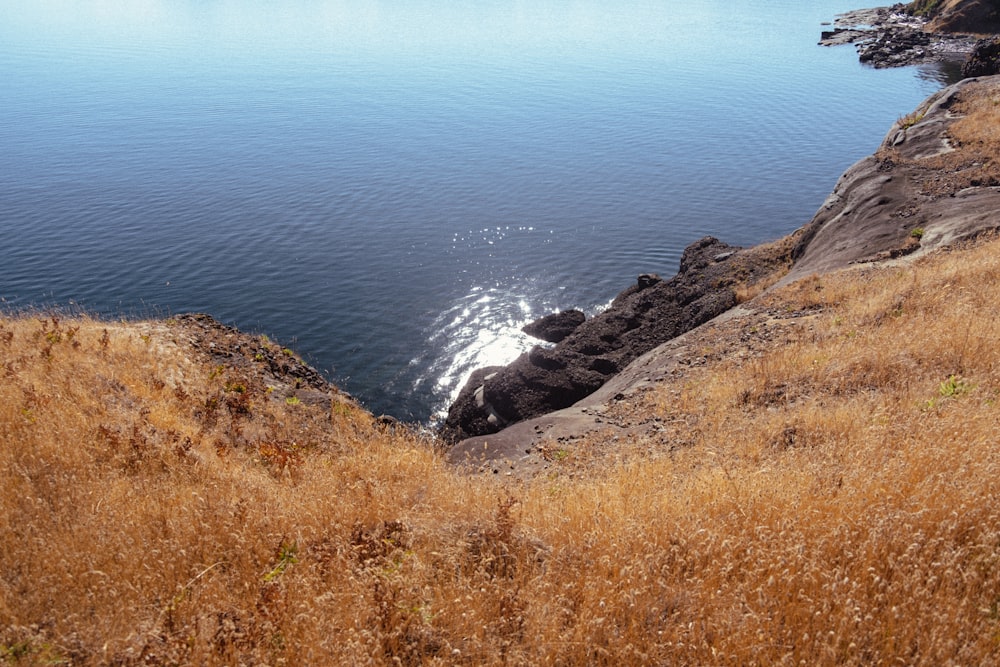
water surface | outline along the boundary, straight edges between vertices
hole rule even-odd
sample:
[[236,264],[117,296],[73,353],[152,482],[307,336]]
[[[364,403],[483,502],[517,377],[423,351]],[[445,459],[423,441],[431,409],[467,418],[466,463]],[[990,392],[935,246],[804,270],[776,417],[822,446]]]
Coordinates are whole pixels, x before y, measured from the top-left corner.
[[642,273],[674,274],[683,247],[706,234],[742,245],[776,238],[807,222],[847,166],[874,150],[891,123],[944,83],[947,73],[934,68],[874,71],[858,64],[852,48],[818,48],[821,23],[854,6],[844,1],[594,0],[471,0],[461,3],[421,0],[163,1],[0,0],[0,297],[15,307],[77,304],[100,315],[156,315],[198,310],[292,346],[373,410],[421,421],[444,407],[473,367],[508,361],[531,344],[518,327],[550,310],[577,307],[593,313]]

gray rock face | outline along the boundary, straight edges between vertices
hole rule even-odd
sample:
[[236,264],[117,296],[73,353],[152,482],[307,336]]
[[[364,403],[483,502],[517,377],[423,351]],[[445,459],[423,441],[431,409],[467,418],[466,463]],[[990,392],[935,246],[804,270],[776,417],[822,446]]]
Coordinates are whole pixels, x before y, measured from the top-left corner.
[[854,264],[895,258],[904,254],[925,252],[1000,227],[1000,188],[989,182],[952,192],[948,190],[937,191],[929,185],[961,177],[959,166],[950,170],[933,167],[935,159],[944,158],[955,150],[948,140],[948,128],[957,119],[952,106],[967,86],[990,85],[1000,91],[1000,77],[963,80],[932,95],[918,109],[913,123],[897,122],[886,136],[879,151],[851,166],[839,180],[834,190],[809,224],[804,227],[793,252],[794,266],[780,283],[785,284],[814,273],[822,274]]
[[474,373],[449,411],[442,434],[445,439],[455,441],[469,437],[497,432],[504,426],[569,406],[596,390],[638,356],[718,315],[736,304],[733,286],[754,273],[755,269],[741,260],[739,249],[709,236],[690,245],[683,253],[678,274],[666,282],[653,274],[643,274],[633,286],[623,291],[606,311],[580,324],[552,349],[536,347],[505,367],[486,369]]
[[522,331],[531,336],[548,342],[557,343],[563,340],[585,321],[585,314],[578,310],[569,310],[545,316],[523,327]]

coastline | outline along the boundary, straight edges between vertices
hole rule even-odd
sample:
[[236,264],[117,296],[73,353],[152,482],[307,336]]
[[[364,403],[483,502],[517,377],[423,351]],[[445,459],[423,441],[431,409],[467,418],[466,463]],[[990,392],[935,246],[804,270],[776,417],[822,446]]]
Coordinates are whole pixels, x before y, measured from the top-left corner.
[[974,49],[978,40],[976,36],[960,33],[928,31],[930,19],[908,13],[902,5],[856,10],[837,15],[832,22],[832,30],[826,30],[821,33],[819,45],[829,47],[854,45],[862,63],[878,68],[903,67],[943,61],[961,62],[967,59]]
[[[640,276],[637,284],[621,293],[607,311],[580,324],[551,349],[537,347],[506,366],[475,371],[451,406],[440,435],[454,446],[449,458],[488,469],[501,459],[509,467],[511,459],[540,464],[532,449],[556,423],[562,424],[563,437],[603,422],[593,417],[594,396],[604,396],[603,387],[625,373],[632,361],[717,318],[730,318],[743,302],[774,284],[785,285],[804,276],[829,272],[851,265],[890,260],[944,246],[993,228],[991,213],[1000,208],[993,186],[998,184],[998,173],[955,176],[976,167],[963,164],[948,132],[956,117],[951,108],[967,86],[976,87],[976,79],[965,79],[930,96],[913,113],[893,124],[877,152],[848,169],[810,223],[768,247],[735,248],[708,237],[688,247],[677,275],[668,281]],[[916,16],[913,4],[852,11],[836,16],[835,30],[823,32],[820,45],[856,44],[860,59],[878,68],[962,59],[969,63],[980,41],[974,36],[949,30],[940,15]],[[909,183],[917,178],[953,181],[942,188],[912,187]],[[940,30],[927,33],[928,26],[937,24]]]
[[[587,356],[559,350],[581,343],[576,333],[544,353],[528,353],[509,366],[474,375],[453,408],[451,423],[486,430],[461,437],[448,451],[448,460],[477,471],[532,477],[550,468],[544,443],[581,439],[599,431],[613,438],[635,435],[636,425],[616,426],[622,403],[698,360],[698,349],[712,339],[729,340],[746,321],[781,328],[787,320],[756,307],[771,291],[803,279],[849,268],[912,260],[1000,228],[1000,168],[983,158],[974,144],[962,145],[955,138],[958,125],[973,114],[986,113],[985,126],[997,121],[990,101],[1000,94],[1000,75],[966,80],[940,90],[890,128],[879,149],[847,170],[811,222],[755,256],[769,259],[752,269],[743,265],[741,274],[755,277],[743,285],[727,282],[725,265],[735,259],[754,257],[762,247],[711,254],[695,273],[715,290],[714,303],[730,305],[664,341],[656,343],[589,395],[561,408],[505,424],[485,419],[499,412],[490,397],[520,391],[537,399],[546,375],[549,395],[565,396],[566,381],[558,373],[574,373],[572,364]],[[634,307],[627,299],[635,294],[635,287],[622,293],[609,310],[588,322],[599,331],[606,321],[624,320],[635,323]],[[678,277],[661,284],[672,287],[683,285],[684,264]],[[976,111],[976,100],[984,100],[986,111]],[[711,247],[715,240],[704,240],[693,245]],[[716,265],[716,271],[703,273],[708,265]],[[736,289],[749,290],[738,299]],[[738,336],[729,346],[738,350]],[[667,288],[666,299],[675,298]]]

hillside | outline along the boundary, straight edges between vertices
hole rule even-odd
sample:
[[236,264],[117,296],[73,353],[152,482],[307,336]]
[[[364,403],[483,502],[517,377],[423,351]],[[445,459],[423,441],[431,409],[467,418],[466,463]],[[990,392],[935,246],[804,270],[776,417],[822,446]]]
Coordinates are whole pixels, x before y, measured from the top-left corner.
[[1000,3],[995,0],[917,0],[907,5],[908,10],[918,15],[924,16],[930,19],[926,30],[933,32],[963,32],[977,34],[992,34],[1000,32]]
[[[0,317],[0,629],[0,662],[8,664],[186,664],[751,665],[994,664],[1000,660],[1000,406],[1000,242],[984,224],[947,236],[947,218],[912,219],[923,211],[960,212],[964,196],[995,194],[997,89],[988,79],[942,106],[932,104],[899,121],[883,158],[916,170],[893,172],[927,196],[882,239],[885,250],[793,272],[768,291],[740,293],[740,308],[641,358],[594,405],[575,408],[591,424],[571,437],[544,431],[533,445],[529,475],[491,461],[487,475],[470,475],[450,464],[434,439],[404,426],[380,423],[273,341],[236,332],[201,316],[142,322],[107,322],[42,312]],[[829,214],[795,238],[852,237],[851,205]],[[950,151],[925,156],[905,152],[941,113]]]

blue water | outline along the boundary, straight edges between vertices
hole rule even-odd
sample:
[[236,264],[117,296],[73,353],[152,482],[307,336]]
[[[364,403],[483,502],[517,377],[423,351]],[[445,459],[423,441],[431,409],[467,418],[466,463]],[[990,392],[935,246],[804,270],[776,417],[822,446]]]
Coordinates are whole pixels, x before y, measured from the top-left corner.
[[874,71],[858,64],[852,47],[819,48],[821,24],[858,3],[847,0],[659,0],[469,0],[459,3],[436,0],[218,0],[0,0],[0,295],[10,307],[77,305],[97,314],[153,316],[198,310],[290,345],[375,411],[422,421],[443,408],[473,367],[508,361],[532,343],[517,328],[548,311],[572,307],[594,312],[645,271],[673,275],[683,247],[708,233],[741,245],[776,238],[807,222],[847,166],[874,150],[891,123],[944,83],[948,74],[934,68]]

